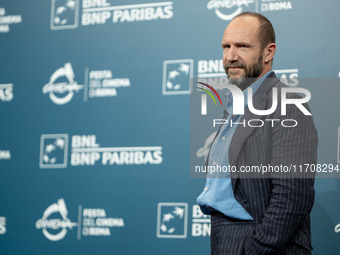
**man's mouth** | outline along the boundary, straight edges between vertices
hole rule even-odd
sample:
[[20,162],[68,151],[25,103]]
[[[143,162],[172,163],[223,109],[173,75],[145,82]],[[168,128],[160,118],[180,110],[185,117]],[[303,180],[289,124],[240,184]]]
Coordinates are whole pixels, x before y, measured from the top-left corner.
[[240,70],[244,68],[241,67],[230,67],[226,70],[229,72],[239,71]]

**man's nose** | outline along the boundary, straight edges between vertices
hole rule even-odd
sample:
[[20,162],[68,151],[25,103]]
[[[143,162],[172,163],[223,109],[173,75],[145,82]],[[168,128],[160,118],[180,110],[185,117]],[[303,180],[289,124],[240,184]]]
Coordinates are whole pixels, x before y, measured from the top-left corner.
[[234,47],[230,47],[227,52],[227,61],[229,62],[233,62],[238,60],[239,58],[239,57],[237,53],[237,49]]

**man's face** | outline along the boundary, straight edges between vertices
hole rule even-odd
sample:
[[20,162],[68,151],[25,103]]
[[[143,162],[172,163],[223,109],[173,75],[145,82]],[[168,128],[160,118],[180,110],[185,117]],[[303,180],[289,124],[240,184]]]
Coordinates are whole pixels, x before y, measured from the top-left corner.
[[237,18],[229,24],[224,33],[222,42],[223,52],[223,62],[226,73],[231,83],[239,86],[245,83],[246,78],[257,78],[261,75],[264,68],[263,55],[263,50],[259,41],[258,34],[258,29],[259,23],[257,19],[258,18],[246,16]]

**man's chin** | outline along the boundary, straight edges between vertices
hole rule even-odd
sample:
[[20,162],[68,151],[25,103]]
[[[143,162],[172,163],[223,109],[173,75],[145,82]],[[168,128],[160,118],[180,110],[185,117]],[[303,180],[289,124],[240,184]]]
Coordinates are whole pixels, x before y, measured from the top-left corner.
[[231,84],[237,85],[238,86],[242,85],[245,81],[245,78],[244,77],[234,76],[229,76],[228,78]]

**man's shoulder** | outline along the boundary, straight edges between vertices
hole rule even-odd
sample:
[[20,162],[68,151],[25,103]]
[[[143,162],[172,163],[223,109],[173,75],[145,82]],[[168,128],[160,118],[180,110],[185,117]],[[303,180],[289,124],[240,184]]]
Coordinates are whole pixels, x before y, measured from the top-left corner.
[[[296,93],[294,87],[289,86],[280,80],[276,75],[274,71],[272,71],[266,78],[268,86],[270,86],[267,91],[267,94],[269,91],[271,95],[274,87],[275,88],[277,89],[278,96],[278,100],[281,101],[282,90],[287,88],[285,91],[285,97],[288,99],[302,98],[303,97]],[[292,88],[290,91],[288,88]]]

